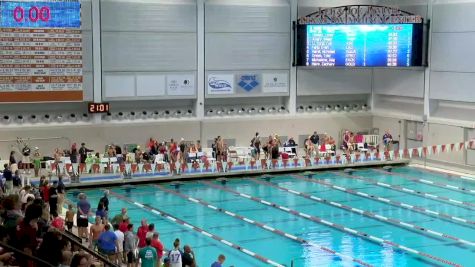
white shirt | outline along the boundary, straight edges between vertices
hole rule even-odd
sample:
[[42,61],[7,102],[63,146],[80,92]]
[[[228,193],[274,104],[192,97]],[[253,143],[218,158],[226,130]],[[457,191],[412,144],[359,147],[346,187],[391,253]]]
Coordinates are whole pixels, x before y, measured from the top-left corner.
[[28,199],[28,198],[32,197],[31,198],[35,199],[35,196],[33,194],[29,193],[26,193],[26,192],[22,195],[20,192],[21,200],[22,204],[26,204]]
[[168,254],[168,257],[170,261],[170,267],[182,267],[182,256],[180,251],[176,249],[172,249]]
[[125,234],[120,231],[121,230],[118,230],[114,231],[114,232],[117,238],[118,248],[118,252],[123,252],[124,235]]

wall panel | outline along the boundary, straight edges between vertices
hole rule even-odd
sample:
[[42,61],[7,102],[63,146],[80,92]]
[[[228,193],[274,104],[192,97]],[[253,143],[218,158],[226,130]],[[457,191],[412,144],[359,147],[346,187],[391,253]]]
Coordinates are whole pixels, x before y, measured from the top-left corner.
[[432,72],[430,78],[430,98],[440,100],[458,101],[465,102],[475,102],[475,73],[466,73],[444,72]]
[[423,98],[424,94],[424,70],[419,70],[391,69],[374,69],[374,77],[373,84],[374,92],[378,94]]
[[299,68],[297,72],[297,94],[300,96],[308,95],[359,94],[371,94],[371,69],[347,69],[343,68],[331,69],[315,69]]

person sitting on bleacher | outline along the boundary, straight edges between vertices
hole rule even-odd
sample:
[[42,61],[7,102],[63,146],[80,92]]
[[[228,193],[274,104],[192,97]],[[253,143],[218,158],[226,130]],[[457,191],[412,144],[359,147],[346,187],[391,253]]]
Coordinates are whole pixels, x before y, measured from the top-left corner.
[[293,137],[291,137],[284,143],[284,147],[291,147],[291,152],[294,154],[296,154],[296,148],[294,148],[298,145],[295,142]]

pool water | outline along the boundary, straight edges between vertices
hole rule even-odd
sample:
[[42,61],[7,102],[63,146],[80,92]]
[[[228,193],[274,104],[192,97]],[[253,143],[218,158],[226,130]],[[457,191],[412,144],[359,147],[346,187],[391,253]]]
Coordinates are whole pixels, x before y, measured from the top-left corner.
[[[218,181],[200,182],[186,182],[177,190],[169,184],[163,184],[164,190],[152,184],[127,188],[121,187],[110,188],[110,218],[119,213],[122,207],[126,207],[136,230],[143,218],[154,224],[166,249],[170,249],[175,238],[180,238],[182,245],[188,244],[193,248],[199,266],[210,266],[220,253],[226,255],[225,266],[244,267],[265,266],[269,264],[199,232],[157,214],[140,205],[144,204],[151,208],[168,213],[189,224],[284,266],[308,267],[323,266],[359,266],[348,258],[354,258],[373,266],[475,266],[475,224],[475,207],[455,203],[445,200],[437,200],[368,183],[368,179],[466,203],[475,203],[475,194],[410,181],[408,178],[417,178],[475,190],[475,182],[454,178],[409,167],[396,167],[390,174],[374,169],[358,169],[352,175],[363,179],[355,179],[341,172],[321,172],[273,176],[269,179],[255,178],[229,179],[224,187]],[[328,184],[351,190],[394,201],[398,206],[332,188]],[[342,230],[324,223],[319,223],[291,212],[291,209],[355,231]],[[399,244],[408,250],[395,249],[390,243],[375,242],[355,233],[362,233]],[[85,191],[94,207],[102,195],[102,189]],[[315,201],[295,194],[300,192],[323,199],[336,205]],[[339,204],[372,214],[367,216],[338,207]],[[258,197],[267,203],[280,205],[286,209],[280,209],[244,196]],[[224,209],[220,211],[190,200],[186,197],[204,201],[217,208]],[[421,212],[405,208],[401,204],[426,209]],[[342,257],[320,248],[326,247],[347,257]],[[432,214],[430,212],[438,214],[448,214],[463,221]],[[393,223],[378,219],[378,215],[390,219]],[[241,220],[222,212],[239,215]],[[413,229],[408,225],[416,225],[424,230]],[[182,195],[177,195],[166,190],[174,190]],[[296,237],[306,242],[300,242],[289,237]],[[324,182],[325,184],[313,182],[309,179]],[[251,222],[262,223],[260,227]],[[444,233],[445,237],[433,233]],[[280,190],[289,188],[292,192]],[[459,242],[458,238],[468,242]],[[265,183],[271,183],[279,188]]]

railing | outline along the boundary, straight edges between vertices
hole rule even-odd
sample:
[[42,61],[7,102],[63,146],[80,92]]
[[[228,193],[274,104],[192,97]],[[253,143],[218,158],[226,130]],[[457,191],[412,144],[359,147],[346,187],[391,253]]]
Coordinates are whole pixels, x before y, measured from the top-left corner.
[[24,259],[28,259],[38,263],[41,263],[43,266],[54,267],[53,265],[39,258],[28,254],[3,242],[0,241],[0,246],[5,250],[13,252],[19,256]]
[[87,247],[82,244],[82,240],[78,237],[73,234],[66,231],[63,232],[61,231],[58,232],[66,239],[76,246],[80,248],[88,253],[93,257],[100,261],[105,265],[103,266],[119,267],[119,266],[111,262],[104,256],[95,251],[94,251]]

